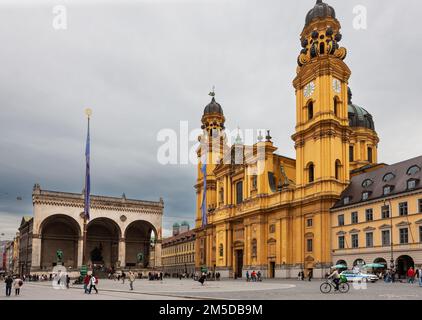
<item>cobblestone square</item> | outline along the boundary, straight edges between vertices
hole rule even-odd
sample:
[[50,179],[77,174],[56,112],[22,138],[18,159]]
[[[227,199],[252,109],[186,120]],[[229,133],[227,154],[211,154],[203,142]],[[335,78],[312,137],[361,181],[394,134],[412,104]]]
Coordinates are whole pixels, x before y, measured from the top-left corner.
[[418,284],[398,283],[393,284],[381,282],[367,284],[366,288],[355,289],[352,283],[349,292],[345,294],[337,293],[322,294],[319,289],[322,280],[305,281],[289,280],[271,280],[260,282],[248,282],[240,280],[207,281],[203,287],[198,282],[188,279],[166,279],[162,281],[149,281],[144,279],[135,281],[134,290],[130,291],[128,282],[123,283],[111,280],[101,280],[98,288],[99,294],[84,294],[82,285],[71,285],[70,289],[54,289],[50,282],[26,282],[22,288],[20,296],[16,297],[12,291],[12,297],[6,298],[4,294],[4,286],[0,300],[8,299],[13,300],[166,300],[181,299],[186,300],[195,299],[250,300],[422,300],[422,288]]

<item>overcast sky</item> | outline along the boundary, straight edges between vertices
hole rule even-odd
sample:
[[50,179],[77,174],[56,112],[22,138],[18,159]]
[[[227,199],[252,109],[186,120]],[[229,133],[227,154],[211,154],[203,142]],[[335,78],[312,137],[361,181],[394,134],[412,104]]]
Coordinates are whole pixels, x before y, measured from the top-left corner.
[[[157,133],[166,127],[178,131],[180,121],[189,121],[190,130],[199,127],[204,106],[210,101],[209,92],[216,85],[216,99],[223,107],[229,129],[269,128],[280,154],[295,158],[292,136],[295,124],[295,97],[292,85],[300,49],[299,35],[303,27],[306,14],[315,4],[315,0],[252,0],[81,1],[2,0],[0,4],[0,69],[0,232],[9,237],[14,234],[23,215],[32,215],[31,192],[34,183],[39,183],[42,189],[81,192],[84,184],[84,155],[86,128],[85,107],[92,107],[92,194],[119,196],[124,192],[128,198],[156,200],[163,196],[165,202],[164,225],[167,234],[174,221],[188,220],[193,225],[195,209],[195,190],[196,168],[192,165],[163,166],[157,162]],[[379,147],[379,162],[393,163],[422,154],[421,133],[422,106],[420,102],[421,82],[422,30],[420,26],[421,4],[419,0],[368,0],[350,1],[330,0],[342,25],[343,39],[341,43],[349,52],[346,62],[352,70],[351,85],[354,103],[365,107],[374,117],[376,128],[381,140]],[[353,25],[353,7],[360,3],[368,8],[368,30],[354,30]],[[54,5],[63,4],[67,7],[68,30],[55,30],[52,26]]]

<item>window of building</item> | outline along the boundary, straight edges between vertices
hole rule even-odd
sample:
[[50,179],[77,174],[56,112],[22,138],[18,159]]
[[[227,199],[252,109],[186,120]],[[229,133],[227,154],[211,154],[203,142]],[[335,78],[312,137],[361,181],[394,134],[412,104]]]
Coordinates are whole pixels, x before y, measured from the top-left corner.
[[366,232],[366,247],[373,247],[373,234],[372,232],[368,232],[367,234]]
[[389,246],[390,244],[390,230],[383,230],[382,233],[382,246]]
[[338,159],[335,163],[335,179],[338,180],[340,179],[340,176],[341,164],[339,160]]
[[407,172],[407,175],[413,175],[419,172],[420,172],[421,168],[419,166],[415,165],[415,166],[410,167]]
[[219,247],[219,256],[222,257],[223,257],[224,249],[223,248],[223,244],[220,244]]
[[334,115],[338,117],[338,100],[335,96],[334,101]]
[[307,239],[307,252],[312,252],[313,250],[313,239]]
[[367,148],[368,158],[368,162],[372,163],[373,161],[373,149],[370,147]]
[[311,163],[308,167],[308,173],[309,183],[310,183],[314,182],[315,176],[314,178],[315,169],[314,164]]
[[387,195],[391,193],[393,188],[392,186],[388,185],[386,186],[384,186],[383,189],[383,195]]
[[385,182],[388,182],[394,179],[395,177],[395,175],[394,174],[390,172],[390,173],[385,174],[383,178],[384,183]]
[[243,182],[241,181],[236,184],[236,204],[241,204],[243,201]]
[[345,222],[344,218],[344,214],[340,214],[342,215],[338,215],[338,225],[340,226],[344,226]]
[[415,189],[416,187],[417,180],[413,179],[411,179],[407,181],[407,189],[410,190]]
[[351,236],[352,244],[352,248],[357,248],[359,247],[358,234],[354,234]]
[[252,178],[252,190],[256,190],[257,188],[257,175],[253,175]]
[[362,195],[362,200],[364,201],[368,200],[370,193],[368,192],[363,192]]
[[308,104],[307,108],[308,112],[308,120],[312,120],[314,116],[314,112],[313,103],[311,100]]
[[350,199],[352,198],[348,197],[345,197],[343,200],[344,205],[346,205],[350,203]]
[[400,244],[407,244],[408,242],[408,228],[402,228],[400,229],[399,230],[400,240]]
[[357,224],[359,222],[358,219],[358,212],[352,212],[351,215],[351,220],[352,224]]
[[418,202],[418,212],[421,213],[422,213],[422,199],[419,199]]
[[275,233],[276,226],[273,224],[271,226],[270,224],[269,231],[271,233]]
[[403,203],[399,203],[399,214],[400,216],[404,216],[408,215],[408,203],[406,202],[401,202]]
[[389,205],[385,205],[384,207],[383,205],[381,209],[382,213],[382,219],[385,219],[390,218],[390,207]]
[[365,188],[366,188],[370,187],[373,183],[374,182],[370,179],[365,179],[362,183],[362,187]]
[[373,209],[366,209],[366,221],[373,221]]
[[307,227],[312,227],[313,223],[313,219],[309,218],[311,219],[307,219]]
[[349,147],[349,162],[353,162],[354,160],[354,147],[355,146],[351,145]]
[[339,236],[338,239],[338,245],[339,249],[344,249],[345,247],[345,237],[343,236]]

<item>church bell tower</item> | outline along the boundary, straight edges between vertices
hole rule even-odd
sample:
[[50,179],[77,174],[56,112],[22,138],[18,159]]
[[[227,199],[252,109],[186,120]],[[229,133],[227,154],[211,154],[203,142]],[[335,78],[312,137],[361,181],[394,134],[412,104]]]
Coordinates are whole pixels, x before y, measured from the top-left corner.
[[293,82],[296,93],[296,131],[292,138],[295,142],[296,154],[296,183],[300,197],[305,197],[319,192],[340,194],[349,180],[349,141],[350,130],[348,120],[348,82],[351,72],[344,60],[347,54],[347,50],[339,45],[342,38],[340,31],[341,26],[332,7],[318,0],[313,8],[307,14],[304,28],[301,34],[301,44],[302,48],[298,57],[297,74]]

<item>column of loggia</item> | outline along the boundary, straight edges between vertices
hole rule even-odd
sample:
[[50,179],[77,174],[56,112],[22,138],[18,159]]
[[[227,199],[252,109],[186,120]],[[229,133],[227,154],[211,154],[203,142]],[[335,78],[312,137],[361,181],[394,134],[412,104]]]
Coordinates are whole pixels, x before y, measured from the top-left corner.
[[125,268],[126,264],[125,265],[126,251],[125,237],[124,239],[123,237],[119,239],[119,248],[118,253],[120,265],[121,268]]

